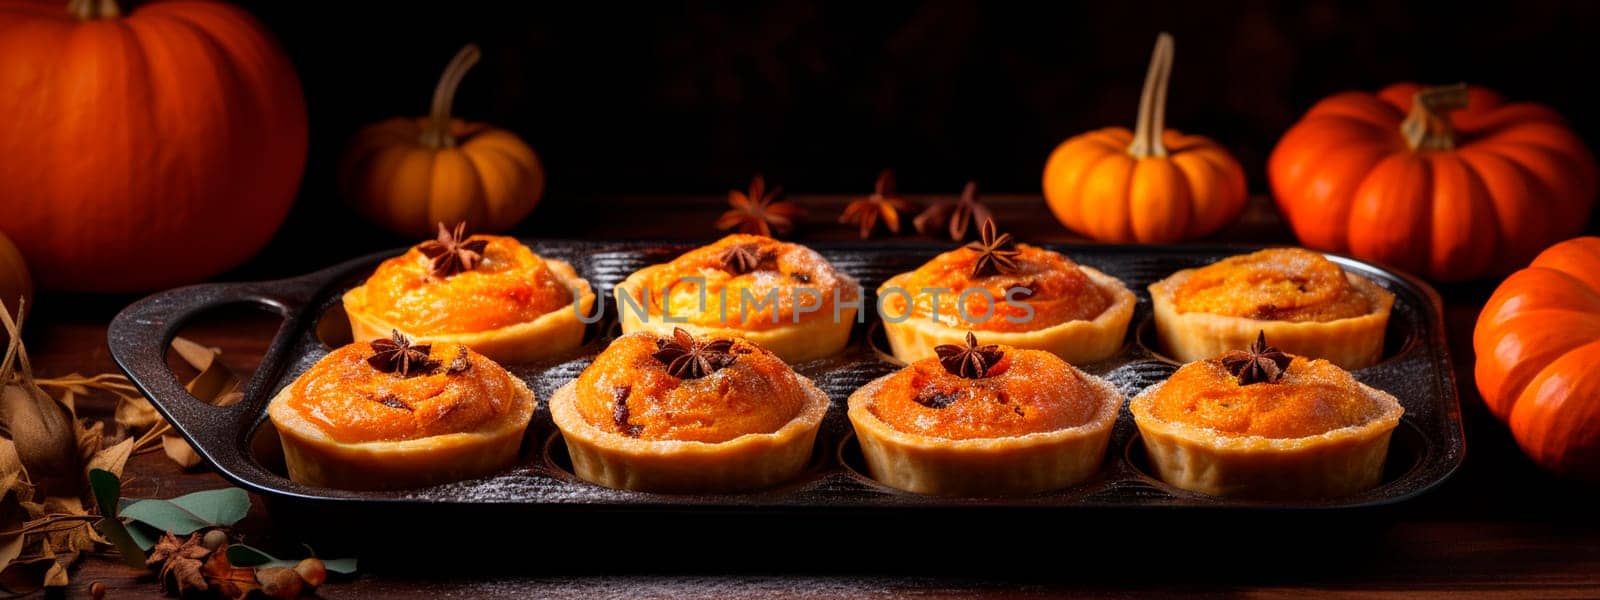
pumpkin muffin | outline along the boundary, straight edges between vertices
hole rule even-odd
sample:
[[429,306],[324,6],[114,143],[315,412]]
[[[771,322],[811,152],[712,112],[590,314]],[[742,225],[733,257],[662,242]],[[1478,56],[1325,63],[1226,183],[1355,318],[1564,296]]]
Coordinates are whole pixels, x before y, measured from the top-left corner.
[[889,486],[923,494],[970,496],[993,496],[1026,494],[1063,488],[1087,479],[1100,469],[1112,429],[1122,404],[1122,396],[1105,380],[1083,373],[1049,352],[980,344],[970,331],[963,344],[938,346],[938,357],[920,360],[860,388],[850,396],[848,412],[872,477]]
[[1182,366],[1171,378],[1146,390],[1129,403],[1156,476],[1175,487],[1216,496],[1264,499],[1300,499],[1338,497],[1373,488],[1381,478],[1391,435],[1404,411],[1394,396],[1357,382],[1349,373],[1328,361],[1290,355],[1268,346],[1261,333],[1250,348]]
[[998,234],[992,220],[983,222],[981,240],[937,256],[917,269],[891,277],[878,288],[879,308],[893,356],[908,363],[934,357],[937,345],[960,344],[968,331],[984,334],[984,340],[1004,346],[1048,351],[1071,363],[1079,364],[1109,358],[1121,347],[1136,304],[1135,296],[1122,282],[1097,270],[1076,263],[1061,254],[1025,244],[1015,244],[1009,234]]
[[416,344],[397,331],[389,337],[367,343],[353,343],[332,351],[273,398],[267,411],[280,436],[290,480],[307,485],[358,490],[417,487],[487,475],[514,464],[526,428],[536,408],[535,394],[521,381],[490,360],[459,343]]
[[819,424],[829,405],[828,397],[808,379],[795,373],[778,356],[746,340],[698,338],[680,327],[669,338],[650,333],[631,333],[614,340],[576,380],[558,389],[549,403],[553,418],[564,438],[577,477],[612,488],[657,492],[729,492],[763,488],[791,479],[808,465]]
[[855,279],[836,270],[824,257],[809,248],[759,235],[733,234],[709,245],[694,249],[667,263],[645,267],[628,277],[614,288],[623,333],[652,332],[666,337],[679,327],[699,336],[745,339],[767,349],[790,364],[837,354],[847,343],[860,301],[861,289]]
[[1299,248],[1282,248],[1231,257],[1201,268],[1182,270],[1149,286],[1156,329],[1164,351],[1181,363],[1202,360],[1248,345],[1262,331],[1287,353],[1327,360],[1347,370],[1373,365],[1381,357],[1385,332],[1395,296],[1362,276],[1347,272],[1321,254]]
[[581,345],[586,327],[579,316],[591,314],[595,297],[590,285],[565,261],[543,258],[512,237],[480,235],[466,237],[463,223],[448,231],[440,222],[438,238],[415,246],[402,255],[383,262],[363,284],[348,291],[342,298],[355,342],[384,338],[396,330],[419,341],[459,343],[502,363],[523,363],[564,355]]

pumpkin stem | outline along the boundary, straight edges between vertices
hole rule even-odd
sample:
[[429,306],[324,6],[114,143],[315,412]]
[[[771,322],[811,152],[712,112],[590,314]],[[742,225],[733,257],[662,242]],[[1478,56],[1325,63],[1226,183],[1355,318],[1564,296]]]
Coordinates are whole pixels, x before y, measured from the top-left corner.
[[434,91],[429,119],[422,133],[421,143],[432,148],[455,148],[456,141],[450,132],[451,111],[455,94],[465,74],[479,59],[481,55],[479,47],[474,44],[468,44],[457,53],[444,71]]
[[67,6],[68,13],[78,19],[86,21],[90,20],[113,19],[122,15],[116,0],[69,0]]
[[1151,156],[1165,157],[1168,153],[1162,140],[1165,106],[1173,59],[1173,36],[1163,31],[1158,36],[1140,99],[1139,112],[1128,153],[1138,159]]
[[1414,94],[1411,111],[1401,125],[1401,132],[1408,145],[1413,151],[1454,149],[1456,136],[1447,115],[1449,111],[1467,108],[1469,98],[1468,87],[1464,82],[1451,85],[1425,88]]

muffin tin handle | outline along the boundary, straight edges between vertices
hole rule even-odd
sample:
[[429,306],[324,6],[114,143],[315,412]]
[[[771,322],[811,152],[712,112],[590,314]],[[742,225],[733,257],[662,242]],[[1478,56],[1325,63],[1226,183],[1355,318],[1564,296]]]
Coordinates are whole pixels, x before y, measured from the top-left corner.
[[[153,294],[126,307],[111,321],[106,338],[114,361],[166,419],[210,463],[231,480],[242,483],[265,473],[244,473],[262,468],[248,457],[248,433],[262,413],[270,390],[265,387],[280,379],[298,334],[313,323],[306,322],[308,305],[332,277],[330,270],[291,279],[264,282],[207,284],[184,287]],[[167,365],[167,349],[182,327],[200,313],[215,308],[239,304],[256,304],[284,318],[254,375],[243,386],[243,400],[226,408],[207,404],[191,395]]]

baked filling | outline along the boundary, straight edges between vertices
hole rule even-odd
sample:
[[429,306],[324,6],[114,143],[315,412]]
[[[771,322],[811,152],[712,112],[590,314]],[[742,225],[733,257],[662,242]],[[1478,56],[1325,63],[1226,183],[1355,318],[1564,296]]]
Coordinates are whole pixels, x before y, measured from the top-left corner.
[[1363,425],[1380,416],[1386,410],[1356,386],[1355,381],[1347,372],[1327,361],[1293,357],[1277,382],[1244,384],[1224,366],[1220,358],[1188,364],[1178,370],[1153,395],[1148,406],[1150,415],[1158,420],[1204,428],[1224,436],[1251,436],[1275,439],[1292,439],[1318,435],[1340,429]]
[[501,236],[475,235],[469,239],[485,241],[480,261],[472,268],[442,276],[435,271],[434,260],[417,247],[380,265],[364,284],[366,309],[386,322],[414,336],[431,336],[488,331],[531,321],[554,310],[571,309],[573,292],[542,258],[514,238]]
[[345,444],[405,441],[455,433],[489,430],[502,426],[507,419],[522,416],[516,404],[525,392],[509,373],[483,356],[470,352],[460,344],[436,343],[420,346],[421,352],[412,356],[417,360],[404,371],[389,371],[372,367],[375,351],[366,344],[351,344],[333,351],[293,383],[285,400],[289,408],[332,440]]
[[742,340],[684,341],[681,353],[720,342],[727,347],[712,347],[701,356],[689,358],[686,369],[695,369],[702,358],[712,369],[708,372],[681,371],[671,361],[663,362],[659,355],[676,342],[645,335],[628,335],[617,339],[580,375],[576,384],[576,408],[584,420],[597,429],[647,441],[670,440],[721,443],[744,435],[774,433],[798,417],[812,400],[797,375],[778,357]]
[[[944,325],[983,332],[1020,332],[1037,330],[1067,322],[1094,319],[1112,305],[1114,297],[1099,286],[1073,261],[1058,253],[1025,244],[1015,244],[1014,267],[980,274],[978,262],[986,255],[965,247],[942,253],[912,272],[892,278],[878,290],[885,317],[899,319],[909,313],[912,320],[935,320]],[[963,318],[962,311],[973,319]]]
[[1094,420],[1103,408],[1102,394],[1074,369],[1063,368],[1060,360],[1048,352],[1008,348],[981,378],[966,378],[945,368],[940,359],[923,359],[891,375],[876,390],[867,408],[874,416],[898,431],[951,440],[1011,437],[1076,427]]
[[1173,305],[1179,313],[1205,313],[1253,319],[1298,322],[1324,322],[1373,314],[1379,301],[1371,291],[1352,284],[1343,269],[1319,253],[1297,248],[1263,250],[1250,254],[1231,257],[1195,270],[1173,290]]
[[825,258],[810,248],[757,235],[733,234],[714,243],[687,252],[667,264],[645,269],[629,278],[629,286],[617,288],[627,296],[619,299],[618,311],[644,312],[652,322],[670,315],[674,322],[693,326],[760,331],[821,320],[832,322],[836,305],[853,305],[860,300],[860,290],[855,280],[835,270]]

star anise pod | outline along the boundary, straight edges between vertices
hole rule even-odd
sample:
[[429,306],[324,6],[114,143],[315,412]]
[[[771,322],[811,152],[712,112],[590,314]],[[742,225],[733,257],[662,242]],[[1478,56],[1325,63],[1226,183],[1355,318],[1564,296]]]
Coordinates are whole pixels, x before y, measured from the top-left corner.
[[1236,350],[1225,353],[1220,358],[1222,365],[1232,374],[1237,377],[1239,385],[1249,385],[1257,383],[1277,383],[1282,377],[1291,361],[1292,357],[1276,348],[1266,345],[1264,331],[1260,331],[1256,342],[1242,351]]
[[954,242],[964,240],[973,223],[979,224],[992,219],[992,211],[977,200],[977,183],[970,180],[965,186],[959,200],[944,200],[935,203],[916,217],[913,222],[918,233],[924,235],[936,235],[943,228]]
[[973,277],[983,277],[991,275],[1015,273],[1018,269],[1016,258],[1021,254],[1014,246],[1014,240],[1009,233],[999,234],[993,219],[983,221],[980,233],[980,240],[969,243],[964,247],[968,250],[980,254],[974,264]]
[[723,266],[733,273],[742,274],[759,270],[765,265],[771,265],[775,258],[772,252],[762,250],[758,244],[750,243],[748,244],[736,244],[728,247],[719,255],[719,259]]
[[853,224],[857,225],[860,239],[868,239],[880,220],[892,234],[898,234],[900,230],[900,214],[915,209],[913,205],[898,194],[892,172],[886,168],[880,174],[875,184],[874,192],[870,195],[853,201],[846,206],[839,220],[840,223]]
[[457,273],[474,269],[481,263],[488,241],[484,239],[469,239],[465,232],[466,222],[457,223],[453,231],[447,230],[443,222],[439,222],[437,238],[418,245],[418,250],[431,261],[432,274],[436,277],[447,277]]
[[941,365],[950,373],[964,378],[975,379],[986,377],[990,368],[1000,361],[1004,354],[996,344],[978,345],[975,335],[969,331],[966,336],[966,345],[944,344],[935,347],[935,352],[939,358]]
[[658,339],[657,350],[653,355],[655,359],[666,365],[669,374],[680,379],[695,379],[703,377],[732,364],[736,358],[731,352],[733,341],[724,338],[703,343],[683,328],[674,328],[673,337]]
[[207,559],[214,551],[203,544],[201,533],[195,532],[182,541],[171,533],[165,533],[152,550],[146,562],[147,566],[161,565],[158,574],[164,590],[171,595],[181,595],[190,590],[205,591],[209,588],[201,569]]
[[432,344],[415,344],[408,338],[397,330],[392,330],[392,337],[373,340],[369,345],[374,354],[366,360],[373,367],[381,371],[397,373],[403,377],[415,372],[432,370],[436,365],[429,357]]
[[793,203],[775,201],[781,194],[781,186],[775,186],[767,191],[763,176],[757,175],[752,179],[748,193],[735,190],[729,190],[729,203],[732,208],[721,215],[715,224],[718,230],[735,229],[739,232],[770,237],[787,234],[793,229],[795,221],[804,215],[805,211]]

